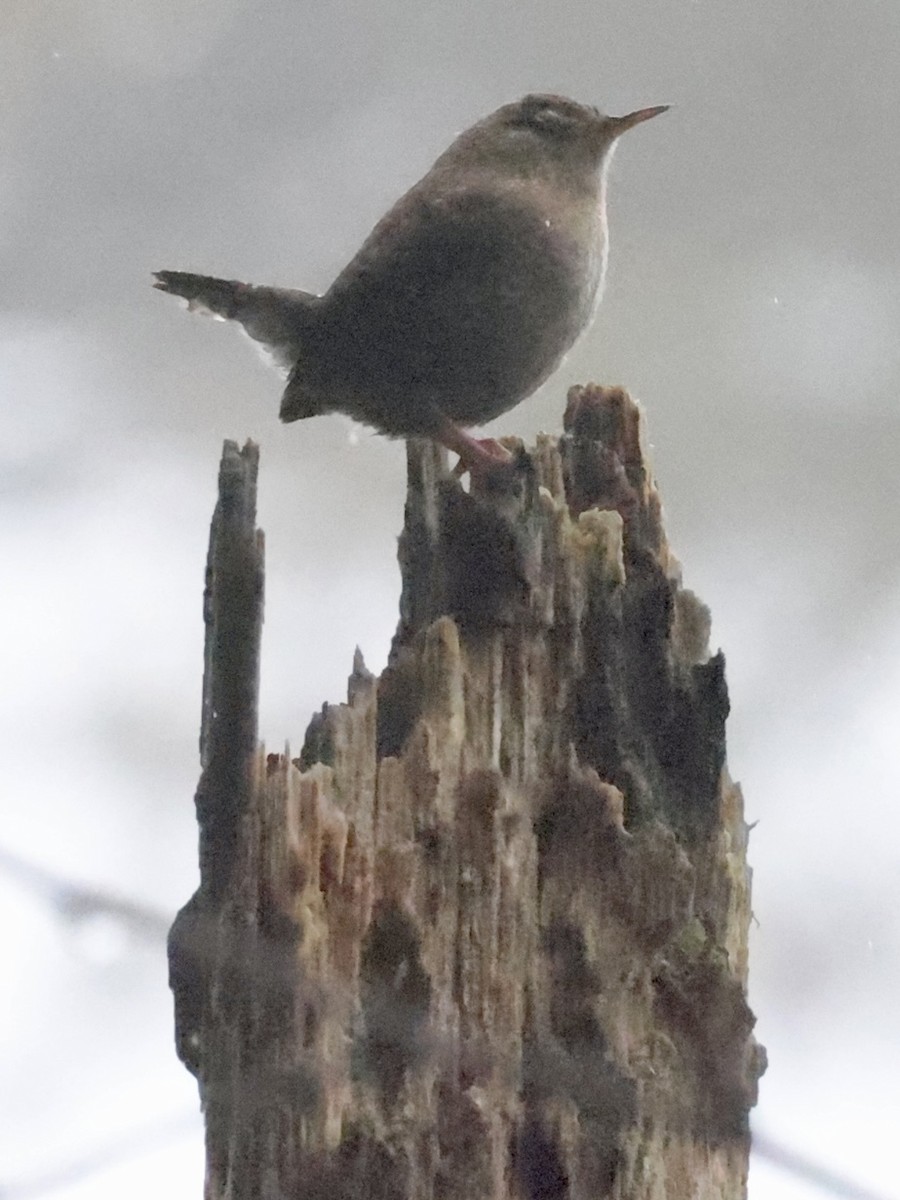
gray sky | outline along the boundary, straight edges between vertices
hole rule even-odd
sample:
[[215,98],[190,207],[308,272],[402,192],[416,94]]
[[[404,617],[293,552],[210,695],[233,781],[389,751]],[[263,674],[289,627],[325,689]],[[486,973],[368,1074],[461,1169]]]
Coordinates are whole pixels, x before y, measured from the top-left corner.
[[[6,0],[0,12],[0,373],[4,423],[0,455],[4,791],[0,845],[54,869],[173,911],[193,891],[203,566],[222,438],[261,442],[260,523],[266,531],[268,570],[261,730],[271,745],[300,741],[308,717],[325,699],[341,700],[356,643],[380,670],[395,623],[404,478],[403,449],[333,416],[284,428],[276,420],[280,382],[232,329],[191,316],[149,287],[149,271],[168,266],[323,291],[383,211],[467,123],[528,90],[559,91],[614,112],[670,101],[673,111],[624,139],[611,170],[611,273],[597,324],[544,389],[492,428],[526,437],[560,427],[566,386],[580,380],[626,384],[643,401],[671,539],[690,585],[713,607],[714,642],[726,651],[732,700],[729,765],[745,789],[755,876],[752,999],[771,1061],[756,1118],[768,1134],[894,1196],[900,954],[897,873],[900,687],[900,386],[897,111],[900,106],[900,6],[893,0],[634,0],[435,4],[432,0],[297,5],[286,0]],[[0,1104],[0,1182],[29,1178],[118,1134],[192,1110],[196,1093],[171,1051],[171,1013],[162,955],[113,928],[61,926],[40,899],[0,872],[0,939],[7,968],[0,1056],[8,1087]],[[190,1131],[58,1195],[197,1197],[200,1185],[200,1140]],[[813,1193],[760,1162],[750,1193],[790,1200]]]

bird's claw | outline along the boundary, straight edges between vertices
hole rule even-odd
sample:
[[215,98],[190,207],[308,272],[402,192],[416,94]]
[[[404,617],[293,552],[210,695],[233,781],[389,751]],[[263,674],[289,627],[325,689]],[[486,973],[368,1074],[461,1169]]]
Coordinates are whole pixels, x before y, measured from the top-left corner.
[[468,472],[473,482],[488,475],[499,466],[509,463],[513,457],[509,449],[495,438],[472,439],[466,454],[461,454],[452,474],[459,479]]

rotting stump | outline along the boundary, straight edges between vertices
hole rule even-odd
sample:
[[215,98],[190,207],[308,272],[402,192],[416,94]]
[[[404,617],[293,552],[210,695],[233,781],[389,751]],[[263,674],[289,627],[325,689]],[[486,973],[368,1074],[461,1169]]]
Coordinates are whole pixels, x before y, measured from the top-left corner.
[[312,720],[299,756],[268,754],[257,744],[257,699],[263,595],[263,542],[255,526],[256,447],[225,444],[207,568],[205,673],[199,788],[201,885],[173,924],[169,947],[178,1053],[197,1078],[206,1115],[207,1198],[345,1200],[727,1200],[745,1195],[749,1114],[764,1061],[746,999],[750,880],[741,794],[724,766],[727,695],[722,654],[709,655],[709,611],[682,583],[662,527],[659,497],[643,450],[639,409],[624,391],[590,386],[571,390],[561,439],[541,435],[533,451],[514,444],[515,467],[495,490],[470,496],[448,472],[444,453],[425,441],[409,443],[399,623],[387,668],[376,679],[356,652],[345,704],[327,705]]

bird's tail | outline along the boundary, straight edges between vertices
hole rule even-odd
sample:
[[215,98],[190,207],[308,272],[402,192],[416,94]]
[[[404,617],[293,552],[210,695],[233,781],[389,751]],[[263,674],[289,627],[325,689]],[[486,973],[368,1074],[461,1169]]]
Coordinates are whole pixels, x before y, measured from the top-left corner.
[[221,319],[237,321],[252,339],[260,343],[283,369],[291,371],[301,356],[308,317],[319,298],[301,291],[254,285],[179,271],[154,272],[155,288],[186,299],[189,310],[204,312]]

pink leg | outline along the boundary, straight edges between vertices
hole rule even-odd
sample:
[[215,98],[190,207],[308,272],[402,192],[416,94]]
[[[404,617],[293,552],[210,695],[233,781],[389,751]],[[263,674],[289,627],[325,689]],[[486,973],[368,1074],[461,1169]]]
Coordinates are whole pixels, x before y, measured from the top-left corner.
[[460,461],[454,473],[461,474],[467,469],[474,483],[482,482],[488,474],[509,462],[512,456],[509,451],[494,439],[477,439],[445,417],[441,417],[434,438],[451,451],[459,455]]

